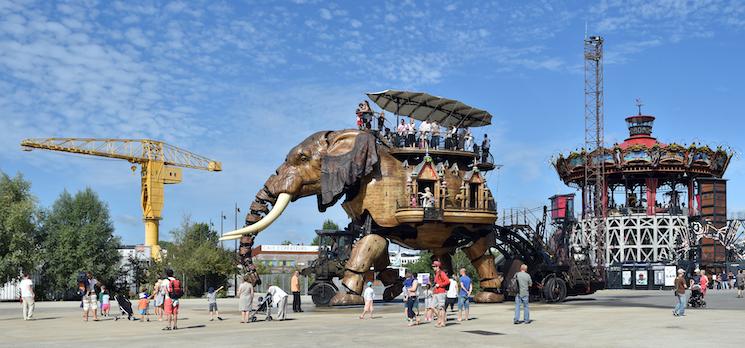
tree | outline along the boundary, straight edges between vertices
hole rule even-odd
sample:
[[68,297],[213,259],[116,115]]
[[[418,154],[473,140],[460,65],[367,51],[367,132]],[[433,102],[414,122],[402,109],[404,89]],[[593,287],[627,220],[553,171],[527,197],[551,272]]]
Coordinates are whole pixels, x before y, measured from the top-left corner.
[[[473,289],[474,293],[480,291],[480,287],[478,279],[480,279],[476,270],[465,253],[459,248],[452,257],[452,261],[453,272],[459,272],[460,268],[465,268],[467,275],[473,280]],[[431,267],[432,261],[432,254],[428,251],[423,251],[419,254],[420,258],[415,262],[407,265],[407,269],[415,275],[418,273],[426,273],[433,274],[435,270]]]
[[426,273],[433,274],[434,272],[431,266],[432,260],[432,253],[428,251],[423,251],[419,253],[420,258],[415,262],[411,263],[407,265],[407,269],[415,275],[418,273]]
[[285,240],[280,244],[283,245],[292,245],[293,243],[289,240]]
[[211,229],[207,223],[193,223],[187,215],[183,220],[181,226],[170,232],[174,238],[174,243],[170,245],[167,254],[161,265],[156,265],[156,267],[166,266],[171,268],[182,281],[186,294],[193,296],[201,296],[209,286],[213,286],[226,284],[228,276],[232,276],[235,271],[233,252],[221,248],[219,244],[219,233]]
[[22,271],[33,272],[36,268],[40,259],[38,243],[38,233],[37,222],[39,215],[35,200],[30,193],[30,183],[19,174],[12,179],[4,173],[0,172],[0,282],[13,278],[18,278]]
[[[326,219],[323,223],[322,228],[324,230],[339,230],[338,226],[334,221],[330,219]],[[312,240],[310,245],[316,246],[320,245],[320,238],[317,234]]]
[[120,239],[114,235],[114,230],[107,206],[92,189],[88,188],[73,195],[65,191],[61,194],[43,220],[42,228],[44,256],[42,268],[43,285],[47,287],[47,292],[55,298],[62,297],[76,290],[79,273],[90,271],[101,283],[112,287],[118,275],[120,256],[117,250],[120,245]]

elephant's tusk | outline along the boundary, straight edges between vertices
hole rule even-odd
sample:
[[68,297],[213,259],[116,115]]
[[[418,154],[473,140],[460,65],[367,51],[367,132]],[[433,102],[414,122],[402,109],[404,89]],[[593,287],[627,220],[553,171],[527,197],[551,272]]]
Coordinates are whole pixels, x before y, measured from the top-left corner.
[[262,219],[254,224],[237,230],[225,233],[220,239],[221,241],[237,239],[244,235],[255,235],[267,228],[280,216],[292,199],[292,195],[285,193],[281,193],[277,199],[276,203],[273,206],[271,211]]

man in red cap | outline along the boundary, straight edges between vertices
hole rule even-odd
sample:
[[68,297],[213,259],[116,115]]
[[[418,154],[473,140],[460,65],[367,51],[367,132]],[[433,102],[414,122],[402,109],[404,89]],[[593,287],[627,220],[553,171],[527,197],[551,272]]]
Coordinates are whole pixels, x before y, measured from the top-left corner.
[[434,261],[432,265],[435,272],[434,283],[435,283],[434,288],[433,305],[437,312],[438,318],[436,325],[436,327],[444,327],[446,319],[445,305],[446,299],[446,294],[450,281],[446,272],[441,269],[441,261]]

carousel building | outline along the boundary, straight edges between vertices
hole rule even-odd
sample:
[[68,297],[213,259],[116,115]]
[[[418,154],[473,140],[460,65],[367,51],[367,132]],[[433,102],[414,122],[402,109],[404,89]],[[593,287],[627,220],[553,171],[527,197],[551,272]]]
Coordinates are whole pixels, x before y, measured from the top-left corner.
[[[719,236],[733,228],[740,229],[727,221],[726,182],[723,177],[732,156],[731,152],[720,147],[713,149],[709,146],[697,144],[686,145],[662,143],[652,136],[654,116],[638,114],[626,118],[630,136],[625,141],[608,148],[597,149],[588,154],[582,151],[559,156],[553,163],[563,183],[582,191],[581,214],[574,224],[569,243],[576,246],[590,248],[595,265],[608,267],[625,264],[673,264],[682,260],[689,260],[704,267],[722,267],[724,263],[733,259],[731,236]],[[596,190],[596,176],[586,176],[587,158],[592,159],[592,171],[602,170],[602,189]],[[565,206],[572,203],[573,195],[552,196],[552,204]]]

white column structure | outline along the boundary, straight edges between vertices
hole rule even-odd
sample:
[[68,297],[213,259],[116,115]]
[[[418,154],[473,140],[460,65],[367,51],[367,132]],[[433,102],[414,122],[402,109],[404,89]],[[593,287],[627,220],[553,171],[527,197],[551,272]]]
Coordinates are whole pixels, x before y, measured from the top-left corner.
[[[622,262],[660,262],[676,260],[678,247],[677,243],[689,233],[688,216],[660,214],[652,216],[644,214],[633,214],[625,216],[610,216],[604,219],[584,219],[579,221],[574,230],[571,239],[572,246],[582,248],[588,248],[592,264],[596,266],[597,253],[601,252],[605,255],[606,267],[611,263]],[[597,222],[605,223],[605,250],[596,250]]]

